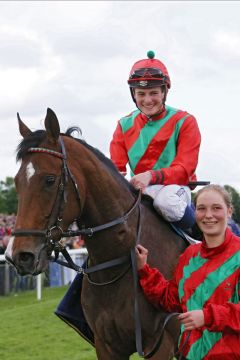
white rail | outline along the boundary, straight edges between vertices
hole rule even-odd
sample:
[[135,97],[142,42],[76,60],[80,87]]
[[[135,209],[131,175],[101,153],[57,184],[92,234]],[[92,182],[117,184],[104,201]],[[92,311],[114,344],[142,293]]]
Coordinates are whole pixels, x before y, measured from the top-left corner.
[[[88,253],[87,254],[87,249],[85,248],[82,248],[78,249],[69,249],[68,251],[72,258],[73,257],[77,255],[87,255]],[[5,256],[4,254],[0,254],[0,260],[1,262],[6,261]]]
[[[55,263],[50,263],[50,266],[57,266],[61,268],[61,273],[59,274],[61,278],[61,282],[64,284],[68,284],[72,282],[76,275],[76,272],[73,270],[65,267],[61,267],[61,266]],[[74,262],[81,266],[84,261],[86,258],[88,253],[86,248],[81,248],[79,249],[72,249],[68,250],[69,253],[71,257]],[[42,295],[42,274],[38,274],[36,278],[36,287],[37,299],[41,301]],[[10,273],[7,271],[5,273],[5,290],[7,294],[9,291],[9,276],[6,275]],[[9,265],[5,258],[5,255],[0,255],[0,259],[1,265],[6,267],[9,271]],[[62,261],[64,259],[62,255],[60,253],[59,257]]]

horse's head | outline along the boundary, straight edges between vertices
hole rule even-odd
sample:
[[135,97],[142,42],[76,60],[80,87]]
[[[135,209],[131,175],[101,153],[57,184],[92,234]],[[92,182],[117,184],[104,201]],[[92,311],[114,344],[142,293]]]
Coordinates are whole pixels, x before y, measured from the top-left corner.
[[[69,128],[65,134],[61,134],[57,117],[53,111],[48,108],[45,120],[45,130],[39,130],[32,132],[22,121],[18,114],[19,129],[23,139],[18,148],[17,159],[21,161],[21,166],[15,178],[16,189],[18,196],[18,208],[13,240],[9,244],[6,253],[6,259],[15,266],[20,274],[37,274],[46,270],[52,251],[62,250],[60,240],[64,235],[70,236],[68,230],[70,225],[77,219],[78,224],[84,229],[90,229],[90,236],[93,225],[103,224],[120,217],[131,208],[135,200],[135,196],[129,183],[119,173],[111,161],[99,151],[80,139],[76,139],[70,134],[78,128]],[[107,246],[108,251],[103,251],[95,245],[101,235],[93,235],[86,243],[91,254],[94,252],[94,259],[100,262],[105,260],[105,257],[110,257],[113,247],[110,236],[105,238],[111,243],[111,247]],[[123,253],[126,248],[126,244],[122,242],[113,245]],[[116,226],[114,235],[124,230]],[[82,234],[89,234],[82,229]],[[128,228],[133,232],[136,230]]]
[[35,275],[46,270],[49,258],[53,248],[50,243],[52,236],[51,232],[55,232],[54,236],[59,240],[61,236],[60,233],[65,225],[63,220],[65,211],[63,202],[68,188],[65,177],[64,168],[64,154],[62,154],[61,144],[59,140],[60,130],[58,120],[54,112],[48,108],[45,120],[45,125],[46,131],[40,130],[33,132],[24,124],[18,114],[19,130],[23,138],[18,148],[18,153],[17,158],[22,161],[20,168],[15,178],[16,189],[18,196],[18,209],[15,230],[15,236],[9,245],[6,251],[6,258],[17,268],[18,272],[22,275],[30,273]]

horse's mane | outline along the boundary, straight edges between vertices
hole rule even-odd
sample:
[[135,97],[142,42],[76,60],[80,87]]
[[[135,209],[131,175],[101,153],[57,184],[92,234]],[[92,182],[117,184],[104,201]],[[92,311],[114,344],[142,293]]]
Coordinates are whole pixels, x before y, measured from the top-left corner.
[[136,189],[121,175],[116,167],[112,161],[108,158],[98,149],[92,146],[82,139],[76,138],[72,136],[72,133],[75,132],[82,134],[80,128],[76,127],[69,127],[64,135],[70,137],[76,141],[80,143],[88,149],[105,165],[112,175],[114,177],[118,179],[123,185],[128,187],[128,188],[131,192],[136,193]]
[[[137,194],[137,190],[121,175],[116,167],[112,161],[104,155],[101,151],[87,143],[85,140],[77,138],[72,135],[75,132],[82,134],[80,128],[75,126],[67,129],[66,133],[61,133],[61,136],[65,136],[69,137],[78,142],[88,149],[104,164],[111,174],[114,177],[124,186],[128,188],[132,193]],[[23,159],[27,155],[29,148],[34,147],[38,147],[43,142],[46,137],[46,130],[36,130],[29,135],[20,142],[17,148],[16,160],[18,161]],[[148,196],[144,196],[145,199],[149,201]],[[152,203],[151,199],[148,203]]]

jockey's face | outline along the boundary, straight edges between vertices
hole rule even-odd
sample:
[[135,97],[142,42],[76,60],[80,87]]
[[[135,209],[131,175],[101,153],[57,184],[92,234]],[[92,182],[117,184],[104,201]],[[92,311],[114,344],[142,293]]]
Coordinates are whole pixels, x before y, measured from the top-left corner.
[[156,115],[161,112],[163,106],[164,96],[165,94],[161,87],[156,87],[152,88],[148,88],[146,89],[140,88],[136,88],[134,92],[134,97],[136,101],[137,106],[139,109],[141,111],[146,115],[150,117],[154,115]]

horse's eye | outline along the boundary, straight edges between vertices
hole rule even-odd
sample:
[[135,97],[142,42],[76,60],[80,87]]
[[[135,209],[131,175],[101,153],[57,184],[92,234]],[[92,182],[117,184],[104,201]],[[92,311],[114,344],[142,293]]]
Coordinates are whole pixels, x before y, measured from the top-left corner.
[[47,175],[45,179],[46,186],[47,185],[51,185],[55,183],[56,177],[53,175]]

